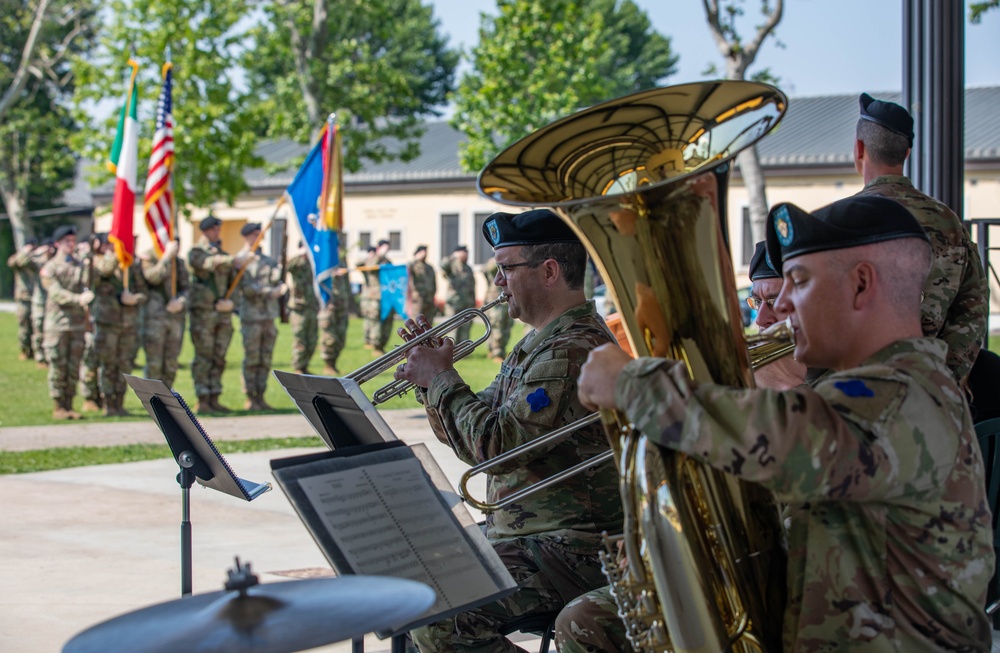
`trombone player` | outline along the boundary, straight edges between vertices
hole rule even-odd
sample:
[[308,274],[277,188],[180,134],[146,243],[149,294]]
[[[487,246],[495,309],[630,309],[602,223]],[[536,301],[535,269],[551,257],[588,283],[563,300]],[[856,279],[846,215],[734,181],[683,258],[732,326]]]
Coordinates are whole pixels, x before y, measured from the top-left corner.
[[[416,383],[435,435],[468,464],[479,464],[589,414],[577,397],[576,379],[589,351],[616,340],[583,292],[586,251],[570,228],[549,210],[533,210],[521,214],[495,213],[484,223],[483,234],[494,248],[498,270],[493,282],[507,294],[509,315],[533,327],[506,358],[494,382],[479,393],[473,392],[453,367],[453,341],[445,338],[438,347],[415,347],[404,365],[398,366],[394,377]],[[500,633],[525,617],[558,612],[568,601],[605,583],[599,560],[602,531],[620,532],[622,515],[616,470],[605,464],[486,515],[485,534],[521,589],[506,598],[413,631],[412,638],[422,652],[511,652],[520,650]],[[497,468],[486,479],[490,503],[609,449],[601,425],[590,425],[563,439]],[[407,342],[431,328],[422,315],[398,330]]]

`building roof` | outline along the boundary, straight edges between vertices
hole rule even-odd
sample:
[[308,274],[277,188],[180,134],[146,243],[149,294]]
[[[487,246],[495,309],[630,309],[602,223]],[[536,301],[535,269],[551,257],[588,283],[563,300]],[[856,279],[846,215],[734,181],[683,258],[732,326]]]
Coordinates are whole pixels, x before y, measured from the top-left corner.
[[[853,166],[852,149],[858,111],[858,96],[853,94],[790,98],[786,116],[773,133],[759,143],[758,150],[763,168]],[[443,120],[424,124],[424,132],[419,139],[421,153],[411,161],[363,162],[363,168],[356,173],[345,172],[345,185],[356,188],[364,185],[446,182],[471,183],[479,173],[463,171],[459,163],[459,146],[465,139],[464,135]],[[1000,104],[1000,86],[965,89],[965,150],[967,162],[982,162],[1000,160],[1000,112],[995,111]],[[256,153],[267,162],[266,168],[249,169],[245,174],[251,191],[272,193],[287,187],[297,171],[297,167],[281,168],[282,163],[302,160],[309,147],[289,140],[261,142]],[[877,98],[897,102],[902,101],[900,92],[871,93]],[[114,188],[112,180],[103,186],[92,190],[95,195],[110,195]],[[388,139],[384,142],[390,151],[399,151],[398,139]]]

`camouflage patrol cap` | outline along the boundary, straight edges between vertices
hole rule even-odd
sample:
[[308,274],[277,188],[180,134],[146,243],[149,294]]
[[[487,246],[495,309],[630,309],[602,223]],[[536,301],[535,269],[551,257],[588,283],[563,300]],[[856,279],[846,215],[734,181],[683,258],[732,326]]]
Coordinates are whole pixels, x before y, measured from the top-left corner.
[[52,238],[52,242],[58,242],[69,235],[76,235],[78,229],[73,225],[63,225],[56,228],[53,233]]
[[902,204],[887,198],[875,196],[853,196],[838,201],[809,213],[791,203],[777,204],[769,213],[767,224],[767,252],[775,271],[782,272],[783,261],[808,253],[838,249],[843,249],[903,238],[917,238],[930,242],[924,230],[914,217]]
[[765,241],[761,241],[756,244],[754,253],[749,266],[749,279],[753,281],[774,278],[781,278],[781,276],[771,265],[770,261],[768,260]]
[[254,222],[248,222],[242,227],[240,232],[242,236],[246,236],[257,232],[261,230],[261,224]]
[[861,119],[873,122],[907,138],[912,147],[914,135],[913,130],[914,120],[908,111],[900,105],[886,101],[876,100],[866,93],[862,93],[859,98]]
[[202,219],[199,225],[200,230],[204,232],[205,231],[214,227],[222,225],[222,221],[216,217],[210,214],[206,217]]
[[518,245],[531,245],[553,243],[578,243],[579,240],[570,227],[549,209],[538,209],[517,214],[498,212],[490,216],[483,225],[483,235],[495,249]]

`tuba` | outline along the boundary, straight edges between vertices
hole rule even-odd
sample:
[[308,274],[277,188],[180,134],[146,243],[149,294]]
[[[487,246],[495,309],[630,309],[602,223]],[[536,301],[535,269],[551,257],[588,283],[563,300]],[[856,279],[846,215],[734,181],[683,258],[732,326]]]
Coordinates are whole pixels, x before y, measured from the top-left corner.
[[[638,355],[683,360],[692,379],[746,388],[753,383],[737,298],[726,227],[728,179],[735,155],[773,130],[785,112],[787,100],[779,90],[766,84],[737,81],[714,81],[653,89],[598,105],[550,124],[512,145],[484,168],[477,182],[481,193],[502,203],[517,206],[549,206],[570,224],[585,246],[611,292],[633,351]],[[602,417],[618,467],[625,518],[622,536],[605,537],[604,567],[630,642],[637,651],[778,651],[781,647],[785,562],[778,509],[770,492],[655,444],[629,424],[623,414],[604,410]],[[627,563],[619,570],[618,543],[622,541]]]

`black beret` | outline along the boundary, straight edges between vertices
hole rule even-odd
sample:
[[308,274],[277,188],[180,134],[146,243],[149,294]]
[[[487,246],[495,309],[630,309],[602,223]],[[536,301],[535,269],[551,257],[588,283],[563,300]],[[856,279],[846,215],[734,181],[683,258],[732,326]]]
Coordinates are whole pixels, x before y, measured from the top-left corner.
[[41,244],[46,246],[50,246],[54,244],[54,239],[51,237],[47,237],[42,240]]
[[749,277],[751,281],[775,278],[781,278],[781,275],[772,267],[767,255],[766,246],[765,241],[761,241],[756,244],[754,253],[751,260],[749,268]]
[[427,251],[427,248],[428,249],[426,245],[418,245],[415,249],[413,253],[415,255],[420,252],[423,251]]
[[25,239],[24,244],[25,245],[37,245],[39,241],[38,240],[37,238],[32,236]]
[[769,213],[767,225],[767,251],[772,265],[778,272],[782,272],[782,261],[801,255],[814,252],[855,247],[902,238],[917,238],[930,242],[924,230],[911,213],[898,202],[880,196],[851,196],[816,210],[811,214],[790,203],[777,204]]
[[260,223],[248,222],[241,229],[240,233],[244,236],[260,231],[261,227]]
[[547,209],[538,209],[516,214],[498,212],[490,216],[483,225],[483,233],[488,242],[496,249],[510,246],[555,243],[579,243],[580,241],[570,227],[554,213]]
[[891,102],[876,100],[866,93],[862,93],[859,98],[861,119],[873,122],[907,138],[912,146],[914,136],[913,129],[914,122],[912,117],[906,109],[899,105]]
[[463,245],[457,245],[453,250],[453,252],[457,252],[461,251],[468,252],[468,250],[467,246]]
[[53,233],[52,238],[53,242],[57,242],[69,235],[76,235],[77,231],[76,227],[72,225],[63,225],[56,228]]
[[388,240],[383,239],[378,241],[377,246],[380,247],[384,245],[390,245],[390,241]]
[[221,220],[212,215],[209,215],[200,221],[199,227],[201,231],[205,231],[214,227],[218,226],[222,224]]
[[103,244],[109,244],[109,234],[105,232],[94,233],[94,238],[101,242]]

